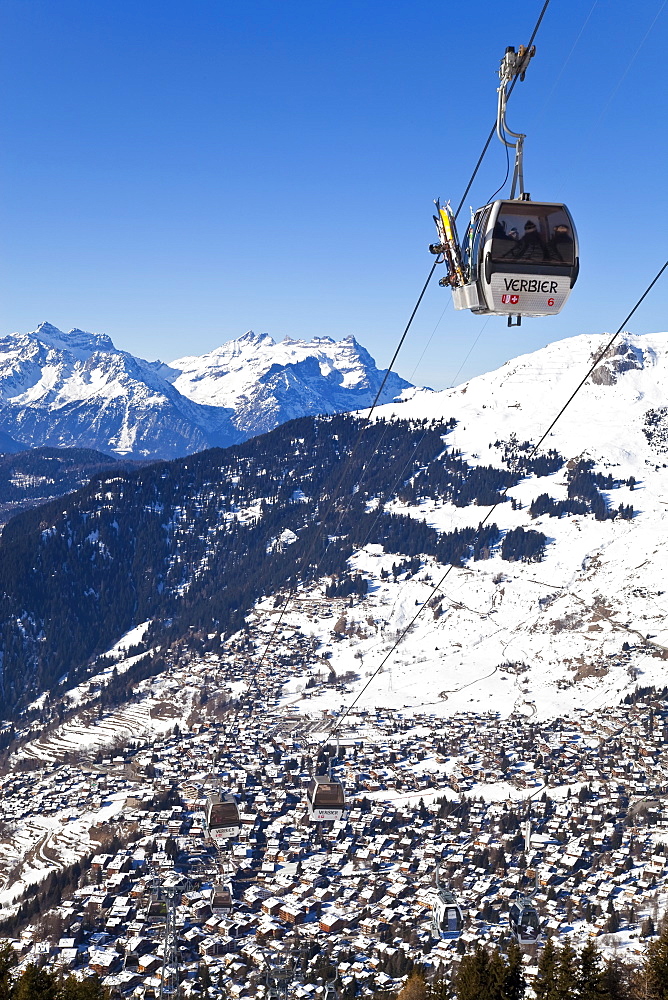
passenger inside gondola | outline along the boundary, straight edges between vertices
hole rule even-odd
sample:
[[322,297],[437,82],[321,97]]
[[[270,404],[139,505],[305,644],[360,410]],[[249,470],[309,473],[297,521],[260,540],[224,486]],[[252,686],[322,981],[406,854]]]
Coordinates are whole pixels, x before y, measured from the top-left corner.
[[461,929],[460,922],[461,924],[459,910],[453,907],[448,907],[445,911],[441,924],[442,931],[456,932]]
[[501,210],[491,237],[492,260],[499,263],[548,263],[570,265],[574,264],[574,242],[568,217],[560,206],[543,206],[530,202],[519,202]]
[[546,246],[534,221],[526,220],[523,235],[516,241],[512,241],[513,245],[503,254],[503,258],[533,262],[534,261],[545,261],[547,257]]
[[537,913],[534,909],[525,909],[521,916],[520,929],[522,936],[529,937],[537,936],[539,932],[539,921]]
[[239,822],[238,810],[235,803],[222,801],[224,802],[215,803],[211,806],[209,824],[212,827],[217,827],[236,826]]
[[551,239],[548,244],[549,259],[558,262],[562,262],[571,264],[573,260],[573,240],[569,226],[564,223],[560,223],[554,227],[553,234]]

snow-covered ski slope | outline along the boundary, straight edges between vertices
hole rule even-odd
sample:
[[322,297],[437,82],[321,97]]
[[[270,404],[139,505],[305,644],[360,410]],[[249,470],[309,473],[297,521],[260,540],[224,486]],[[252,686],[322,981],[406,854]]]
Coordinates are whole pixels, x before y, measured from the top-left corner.
[[[561,418],[544,446],[558,451],[567,460],[594,459],[595,470],[621,481],[634,477],[638,484],[603,491],[611,508],[631,504],[636,511],[632,520],[596,520],[593,515],[530,518],[528,506],[544,492],[556,500],[565,499],[567,467],[550,476],[526,478],[508,492],[518,509],[501,502],[491,517],[503,532],[518,526],[545,532],[549,541],[542,563],[505,562],[496,547],[491,557],[451,571],[436,594],[431,588],[447,569],[427,559],[420,572],[406,580],[403,573],[393,582],[391,564],[399,560],[372,546],[354,556],[354,566],[370,578],[370,596],[347,612],[345,626],[334,639],[331,622],[313,621],[311,628],[323,641],[338,675],[353,670],[360,676],[345,696],[329,693],[308,700],[307,712],[348,704],[364,685],[422,602],[430,601],[417,622],[357,704],[393,706],[402,711],[427,710],[446,715],[460,711],[518,711],[541,718],[619,703],[625,693],[645,684],[664,685],[668,678],[668,554],[665,547],[668,523],[668,334],[623,335]],[[498,370],[441,393],[417,393],[408,401],[379,408],[377,417],[455,417],[458,422],[447,442],[469,462],[502,466],[505,441],[537,442],[609,337],[602,335],[573,337],[511,361]],[[459,507],[430,500],[412,507],[395,501],[385,509],[422,519],[439,530],[478,524],[490,508],[477,506]],[[381,580],[381,569],[391,572],[388,580]]]

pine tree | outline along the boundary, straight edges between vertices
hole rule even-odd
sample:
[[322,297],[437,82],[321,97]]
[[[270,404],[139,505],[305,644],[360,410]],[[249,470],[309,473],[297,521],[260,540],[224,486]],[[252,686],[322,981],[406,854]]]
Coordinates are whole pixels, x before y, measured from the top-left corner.
[[578,962],[576,952],[567,939],[557,954],[556,981],[555,1000],[571,1000],[577,995],[578,983]]
[[11,969],[16,963],[16,954],[9,943],[4,943],[0,948],[0,1000],[9,1000],[10,994],[10,981],[9,974]]
[[452,994],[449,984],[443,972],[439,972],[427,983],[427,1000],[451,1000]]
[[478,943],[474,953],[462,957],[455,979],[455,989],[457,1000],[476,1000],[485,995],[487,966],[488,962],[487,951]]
[[489,959],[487,970],[487,986],[484,995],[491,1000],[506,1000],[504,988],[507,974],[507,967],[499,953],[498,949],[494,949]]
[[589,940],[579,954],[579,965],[577,978],[578,982],[578,1000],[601,1000],[605,992],[603,981],[603,972],[601,958],[595,944]]
[[505,973],[503,985],[503,992],[505,1000],[523,1000],[526,988],[526,982],[523,970],[521,948],[513,939],[508,946],[507,955],[508,962]]
[[57,1000],[59,991],[57,987],[55,975],[42,968],[30,963],[18,980],[12,993],[12,1000]]
[[203,997],[208,999],[209,993],[209,989],[211,986],[211,976],[207,965],[205,962],[201,962],[199,966],[199,979],[202,987]]
[[422,973],[414,971],[410,976],[401,990],[398,995],[397,1000],[427,1000],[428,994],[428,988]]
[[631,986],[632,969],[615,956],[606,962],[601,974],[601,994],[602,1000],[631,1000],[633,993]]
[[645,996],[651,1000],[668,1000],[668,924],[657,940],[648,945],[642,971],[645,982]]
[[70,976],[65,980],[57,994],[57,1000],[107,1000],[108,994],[103,986],[99,976],[96,974],[81,981],[77,980],[74,976]]
[[463,957],[460,963],[455,980],[455,993],[458,1000],[504,1000],[504,983],[506,972],[506,966],[497,949],[490,954],[482,945],[477,944],[474,953]]
[[556,990],[557,956],[552,938],[548,937],[538,962],[538,972],[533,987],[537,1000],[556,1000],[557,995]]

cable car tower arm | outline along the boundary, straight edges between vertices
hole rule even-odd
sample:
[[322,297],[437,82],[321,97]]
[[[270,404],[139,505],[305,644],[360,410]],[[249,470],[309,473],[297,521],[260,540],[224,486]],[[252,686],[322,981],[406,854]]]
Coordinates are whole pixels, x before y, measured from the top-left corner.
[[[516,133],[509,128],[506,121],[507,100],[517,78],[523,81],[529,62],[535,54],[535,46],[527,47],[521,45],[516,53],[514,47],[508,46],[500,65],[499,73],[500,83],[498,90],[498,101],[496,131],[499,139],[507,147],[515,150],[515,161],[510,198],[514,199],[518,185],[520,198],[524,197],[523,158],[523,145],[526,135],[521,133]],[[508,140],[508,136],[514,138],[514,143]]]

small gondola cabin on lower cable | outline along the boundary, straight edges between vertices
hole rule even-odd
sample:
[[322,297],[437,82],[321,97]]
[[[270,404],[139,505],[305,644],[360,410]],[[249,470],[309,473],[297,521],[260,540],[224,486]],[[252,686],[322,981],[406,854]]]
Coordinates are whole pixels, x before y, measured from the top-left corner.
[[536,943],[540,936],[540,923],[538,913],[530,897],[520,897],[512,900],[509,912],[509,922],[511,930],[518,943],[527,945]]
[[439,888],[432,904],[432,936],[444,940],[455,940],[459,938],[464,925],[464,919],[462,911],[451,891],[443,888]]
[[207,798],[206,820],[208,835],[216,845],[225,844],[228,840],[238,838],[241,829],[241,825],[238,807],[231,795],[222,796],[218,793],[213,793]]
[[310,820],[318,822],[337,820],[342,817],[345,807],[345,794],[342,784],[328,776],[323,776],[312,777],[307,790],[307,800]]
[[213,915],[226,915],[232,912],[233,906],[233,897],[232,886],[229,884],[215,883],[212,888],[210,894],[210,904]]
[[496,201],[477,210],[460,245],[451,206],[439,207],[435,219],[441,242],[431,246],[432,252],[442,253],[449,273],[440,282],[452,288],[454,308],[484,315],[507,315],[510,326],[514,317],[518,326],[522,316],[539,317],[558,314],[564,306],[577,279],[579,268],[579,253],[576,229],[568,209],[563,203],[532,202],[526,194],[518,199]]

